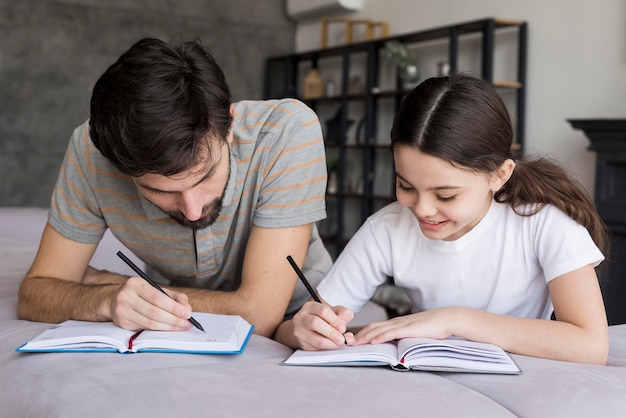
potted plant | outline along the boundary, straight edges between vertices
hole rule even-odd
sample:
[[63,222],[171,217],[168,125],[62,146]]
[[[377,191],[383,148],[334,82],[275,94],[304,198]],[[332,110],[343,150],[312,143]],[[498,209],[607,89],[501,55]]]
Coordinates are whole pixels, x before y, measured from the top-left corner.
[[416,84],[420,77],[420,73],[418,65],[417,55],[415,51],[408,48],[408,47],[405,43],[395,40],[385,42],[385,53],[388,59],[395,63],[398,69],[398,74],[405,86],[412,86]]

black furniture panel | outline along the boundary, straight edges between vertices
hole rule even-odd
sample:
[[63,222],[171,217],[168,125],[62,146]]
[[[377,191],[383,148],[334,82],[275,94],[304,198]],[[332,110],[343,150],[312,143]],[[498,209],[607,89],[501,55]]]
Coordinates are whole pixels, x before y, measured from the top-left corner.
[[626,119],[570,119],[569,122],[574,129],[582,130],[591,142],[589,149],[597,153],[595,188],[595,202],[599,212],[611,232],[611,252],[606,260],[607,265],[602,272],[600,279],[608,317],[610,325],[626,323]]

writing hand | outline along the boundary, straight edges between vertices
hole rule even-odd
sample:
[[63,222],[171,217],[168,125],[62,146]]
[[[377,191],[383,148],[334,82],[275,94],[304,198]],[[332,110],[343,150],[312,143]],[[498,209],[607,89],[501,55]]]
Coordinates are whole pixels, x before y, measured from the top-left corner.
[[331,307],[323,303],[310,301],[305,303],[298,313],[293,317],[294,335],[298,342],[300,347],[306,350],[313,350],[336,349],[346,345],[346,341],[349,345],[354,337],[352,333],[346,331],[347,324],[353,319],[354,315],[352,311],[344,307],[340,306]]
[[114,323],[122,328],[134,330],[144,329],[159,330],[189,330],[193,325],[188,321],[192,313],[192,309],[187,296],[183,293],[172,290],[167,290],[167,295],[156,289],[143,279],[139,277],[131,277],[122,285],[113,297],[111,303],[111,316]]

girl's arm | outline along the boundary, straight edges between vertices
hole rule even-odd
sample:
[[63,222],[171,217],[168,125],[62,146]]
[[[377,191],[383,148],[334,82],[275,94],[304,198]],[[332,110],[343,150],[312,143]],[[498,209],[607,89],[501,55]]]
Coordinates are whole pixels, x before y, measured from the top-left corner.
[[548,284],[557,320],[550,320],[523,318],[501,315],[463,307],[445,307],[396,318],[387,321],[370,324],[358,333],[353,344],[380,343],[398,338],[413,337],[446,338],[453,335],[476,341],[487,342],[498,345],[510,352],[530,356],[566,361],[597,364],[605,364],[607,359],[609,343],[606,313],[594,266],[588,265],[555,278]]

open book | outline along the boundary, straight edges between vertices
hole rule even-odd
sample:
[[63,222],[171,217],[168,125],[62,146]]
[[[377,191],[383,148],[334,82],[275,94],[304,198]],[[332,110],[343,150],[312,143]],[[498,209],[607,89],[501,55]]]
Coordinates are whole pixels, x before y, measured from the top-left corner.
[[18,348],[16,352],[116,352],[125,353],[148,352],[163,352],[209,354],[237,354],[243,352],[254,327],[239,316],[202,313],[193,313],[194,318],[204,327],[205,333],[193,327],[187,331],[131,331],[123,329],[110,322],[95,322],[70,320],[52,327]]
[[385,365],[390,366],[395,370],[412,370],[479,373],[510,374],[518,374],[522,372],[511,357],[502,348],[492,344],[469,341],[459,338],[452,338],[440,340],[423,338],[406,338],[399,341],[373,345],[351,346],[335,350],[317,351],[297,350],[281,364],[288,365],[343,366],[376,366]]

